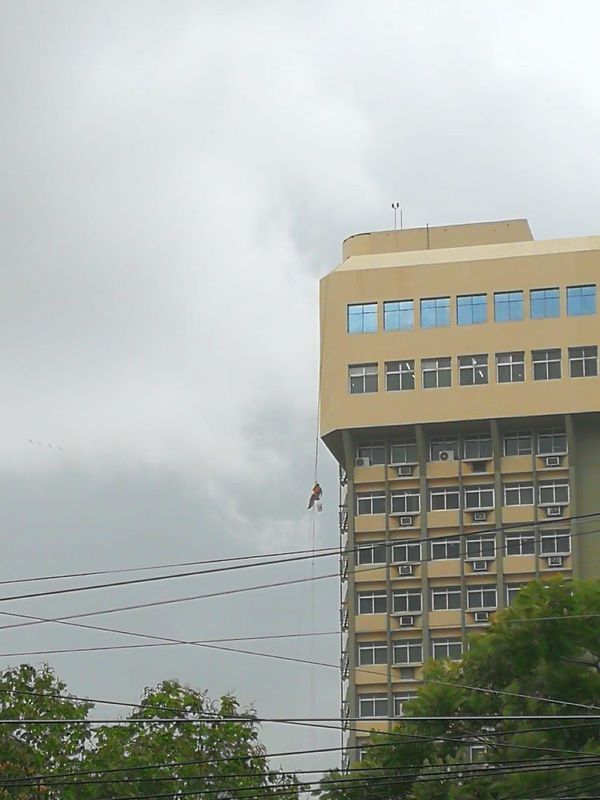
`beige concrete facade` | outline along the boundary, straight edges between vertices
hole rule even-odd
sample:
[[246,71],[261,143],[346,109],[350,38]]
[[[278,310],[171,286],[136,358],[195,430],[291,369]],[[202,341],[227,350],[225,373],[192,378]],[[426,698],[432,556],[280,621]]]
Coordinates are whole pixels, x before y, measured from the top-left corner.
[[535,242],[525,219],[502,222],[359,234],[344,241],[342,263],[321,281],[321,436],[340,464],[340,527],[345,556],[342,572],[343,713],[356,721],[348,725],[350,743],[358,742],[370,728],[385,729],[402,713],[402,701],[418,686],[424,662],[433,657],[459,657],[472,633],[483,630],[496,610],[508,605],[520,587],[535,577],[557,573],[587,577],[600,577],[600,537],[595,533],[600,505],[600,380],[598,373],[599,322],[595,288],[600,279],[600,237]]

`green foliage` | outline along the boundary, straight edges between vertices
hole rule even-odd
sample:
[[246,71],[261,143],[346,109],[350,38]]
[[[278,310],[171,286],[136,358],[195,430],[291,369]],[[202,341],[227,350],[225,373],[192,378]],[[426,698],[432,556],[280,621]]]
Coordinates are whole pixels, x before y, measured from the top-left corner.
[[[94,726],[82,725],[9,726],[0,740],[0,795],[20,800],[49,795],[54,800],[98,800],[102,798],[138,797],[155,794],[176,797],[179,792],[211,792],[207,796],[235,798],[253,794],[276,798],[282,791],[293,800],[297,793],[297,783],[294,777],[270,769],[264,748],[260,742],[252,710],[241,711],[234,697],[228,694],[215,703],[205,694],[170,679],[144,691],[140,706],[123,724]],[[63,685],[47,667],[39,671],[24,664],[16,670],[5,670],[0,679],[0,715],[6,719],[47,718],[86,719],[93,704],[70,700]],[[89,774],[37,781],[36,776],[51,773],[78,773],[83,771]],[[26,786],[10,783],[19,777]],[[244,723],[233,721],[232,716],[247,719]]]
[[[498,800],[515,796],[543,797],[547,791],[570,781],[567,792],[571,796],[595,794],[600,786],[597,767],[556,769],[549,760],[575,758],[582,753],[600,755],[600,724],[562,721],[519,721],[503,720],[484,723],[459,718],[468,716],[553,715],[597,713],[600,701],[600,581],[567,582],[557,577],[546,582],[536,581],[520,591],[513,606],[499,614],[486,633],[473,637],[462,662],[432,661],[425,667],[424,684],[415,699],[405,704],[405,717],[392,736],[373,735],[373,744],[386,745],[371,749],[366,759],[352,769],[349,777],[330,772],[321,787],[328,800],[361,800],[366,797],[384,800],[404,798],[415,800]],[[411,716],[453,716],[451,721],[409,721]],[[471,763],[470,745],[484,747],[479,763]],[[549,703],[540,698],[551,698],[561,702]]]

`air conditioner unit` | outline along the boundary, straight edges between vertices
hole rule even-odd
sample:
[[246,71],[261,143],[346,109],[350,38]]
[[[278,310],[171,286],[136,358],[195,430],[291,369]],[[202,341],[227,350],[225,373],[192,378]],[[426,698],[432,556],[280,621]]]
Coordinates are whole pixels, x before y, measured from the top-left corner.
[[359,457],[355,459],[355,467],[367,467],[371,466],[371,461],[369,457]]
[[560,506],[550,506],[546,507],[546,515],[549,517],[560,517],[562,514],[562,510]]
[[444,450],[439,452],[439,460],[444,462],[449,461],[455,461],[455,455],[454,451],[450,450]]
[[489,611],[478,611],[474,612],[474,621],[480,623],[489,621]]
[[483,460],[477,460],[471,462],[471,466],[472,472],[477,473],[485,473],[487,470],[487,461]]
[[485,511],[474,511],[473,514],[473,521],[476,522],[485,522],[487,519],[487,512]]
[[412,476],[413,472],[413,465],[400,465],[397,470],[398,477],[408,477]]
[[412,564],[402,564],[398,566],[398,571],[400,576],[408,576],[413,575],[414,569]]
[[552,455],[554,456],[549,456],[545,457],[545,467],[559,467],[561,464],[561,457],[557,455]]
[[488,562],[486,561],[476,561],[472,562],[473,571],[475,571],[484,572],[488,570]]
[[411,527],[413,523],[413,518],[410,516],[404,516],[404,515],[399,517],[399,523],[400,527]]
[[414,616],[409,615],[405,616],[400,616],[399,621],[401,627],[413,627],[415,623],[415,619]]
[[563,563],[563,557],[561,556],[551,556],[547,558],[548,563],[548,567],[562,567]]
[[414,667],[400,667],[399,672],[399,676],[400,680],[415,680],[416,671]]

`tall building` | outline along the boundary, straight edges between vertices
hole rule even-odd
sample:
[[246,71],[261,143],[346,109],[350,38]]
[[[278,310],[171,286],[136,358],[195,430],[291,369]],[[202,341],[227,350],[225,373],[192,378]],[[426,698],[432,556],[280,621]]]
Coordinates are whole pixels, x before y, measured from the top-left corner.
[[343,548],[341,606],[343,632],[342,673],[343,713],[350,719],[348,743],[356,746],[372,729],[388,730],[420,682],[424,662],[432,658],[460,659],[471,633],[485,628],[496,611],[510,604],[521,587],[534,578],[555,573],[586,578],[600,575],[600,519],[591,515],[600,512],[600,379],[598,375],[599,324],[595,288],[600,276],[600,236],[535,242],[525,219],[498,222],[359,234],[344,241],[342,263],[321,281],[321,436],[340,465],[340,529]]

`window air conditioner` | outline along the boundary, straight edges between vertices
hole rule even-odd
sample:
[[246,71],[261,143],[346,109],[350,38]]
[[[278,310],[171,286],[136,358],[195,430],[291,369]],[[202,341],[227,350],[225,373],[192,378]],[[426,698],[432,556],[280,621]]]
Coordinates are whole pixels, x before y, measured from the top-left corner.
[[473,521],[476,522],[485,522],[487,519],[487,512],[485,511],[474,511],[473,514]]
[[355,467],[367,467],[371,466],[371,462],[369,457],[359,457],[355,459]]
[[548,566],[551,567],[561,567],[563,564],[563,557],[561,556],[552,556],[548,557]]
[[472,561],[473,571],[484,572],[488,570],[488,562],[486,561],[474,561],[473,563]]
[[545,457],[545,467],[559,467],[561,463],[561,457],[556,455],[550,456]]
[[399,523],[400,527],[411,527],[413,523],[413,520],[411,516],[404,516],[404,515],[399,517]]
[[414,667],[400,667],[399,672],[399,676],[400,680],[415,680],[416,671]]
[[474,621],[477,623],[485,622],[489,621],[489,612],[487,611],[478,611],[474,612]]
[[546,507],[546,515],[549,517],[560,517],[562,513],[561,507],[559,506],[550,506]]
[[397,470],[398,477],[408,477],[412,476],[413,472],[413,465],[400,465]]
[[408,576],[413,575],[414,570],[412,564],[401,564],[398,568],[399,576]]
[[455,461],[455,456],[454,451],[450,450],[444,450],[439,452],[439,460],[444,462],[449,461]]
[[405,616],[400,616],[399,621],[401,627],[413,627],[415,623],[415,619],[414,616],[409,615]]

